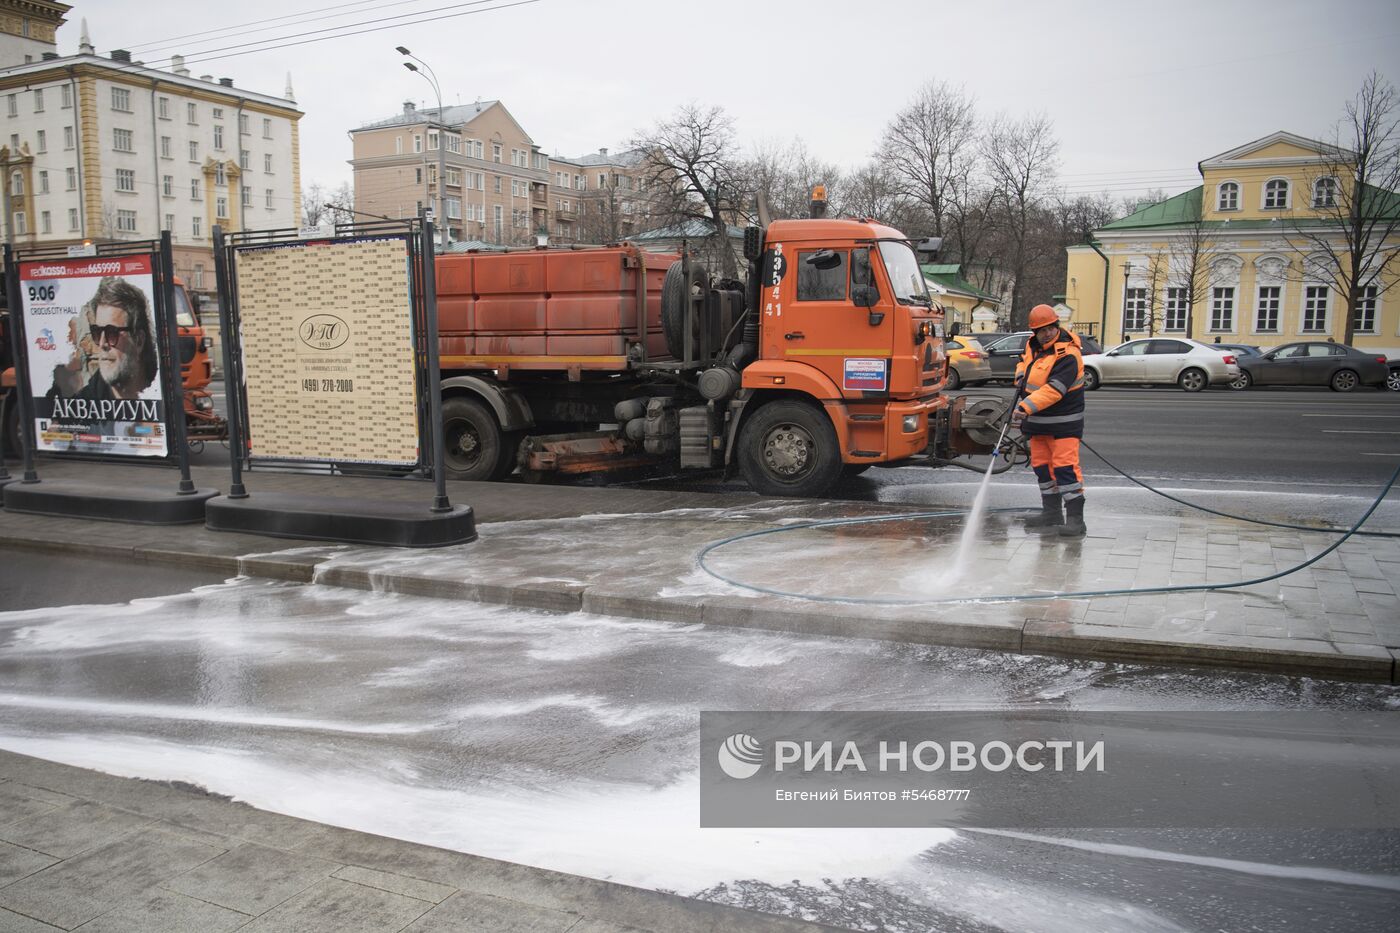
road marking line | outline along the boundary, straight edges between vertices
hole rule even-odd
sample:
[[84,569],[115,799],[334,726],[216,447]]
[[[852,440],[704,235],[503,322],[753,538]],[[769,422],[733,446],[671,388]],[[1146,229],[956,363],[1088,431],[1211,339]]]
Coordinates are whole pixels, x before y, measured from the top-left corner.
[[1379,435],[1400,435],[1400,431],[1381,431],[1359,430],[1323,429],[1320,433],[1339,434],[1356,434]]
[[1400,460],[1400,452],[1385,453],[1363,452],[1358,455],[1366,456],[1385,457]]
[[1363,414],[1357,415],[1322,413],[1302,413],[1300,417],[1331,418],[1377,419],[1400,419],[1400,415],[1377,415]]

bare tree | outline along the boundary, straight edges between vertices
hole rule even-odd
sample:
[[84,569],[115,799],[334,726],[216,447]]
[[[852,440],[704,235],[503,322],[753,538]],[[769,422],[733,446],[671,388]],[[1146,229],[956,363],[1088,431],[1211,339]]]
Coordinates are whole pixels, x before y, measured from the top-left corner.
[[741,164],[739,184],[749,196],[764,195],[773,218],[807,217],[813,187],[824,184],[833,211],[840,202],[844,176],[838,164],[825,161],[812,154],[798,137],[788,144],[763,143]]
[[327,195],[325,187],[319,182],[313,182],[303,190],[301,208],[301,220],[303,226],[312,227],[319,226],[328,216],[326,205]]
[[906,107],[898,112],[886,129],[880,148],[881,159],[889,166],[892,179],[905,196],[927,208],[934,236],[943,237],[956,190],[967,185],[974,172],[978,156],[978,133],[974,99],[961,87],[935,81],[924,85]]
[[878,162],[870,162],[843,176],[838,189],[840,193],[838,213],[847,216],[873,218],[908,232],[915,229],[921,229],[921,225],[911,225],[917,212],[903,196],[894,181]]
[[997,214],[1004,242],[1004,265],[1013,278],[1010,313],[1013,327],[1023,330],[1028,312],[1025,303],[1027,266],[1034,256],[1031,234],[1036,212],[1050,193],[1056,175],[1058,145],[1050,120],[1042,114],[1013,120],[1003,115],[996,118],[983,138],[982,150],[993,187]]
[[1211,234],[1211,230],[1201,218],[1197,217],[1169,237],[1167,253],[1169,265],[1169,287],[1182,289],[1186,307],[1185,336],[1195,340],[1196,317],[1198,310],[1207,307],[1216,279],[1216,262],[1224,252]]
[[1398,278],[1385,275],[1400,255],[1392,240],[1400,231],[1400,109],[1395,87],[1374,70],[1345,108],[1346,114],[1334,128],[1325,162],[1307,174],[1307,207],[1295,207],[1286,226],[1290,246],[1311,255],[1305,265],[1308,278],[1326,283],[1346,299],[1346,320],[1343,343],[1352,343],[1362,301],[1379,297],[1394,286]]
[[[1133,273],[1141,272],[1141,277],[1137,281],[1144,283],[1146,287],[1146,311],[1143,322],[1146,329],[1146,336],[1151,337],[1163,329],[1164,319],[1164,289],[1171,276],[1171,256],[1165,251],[1155,251],[1148,256],[1144,267],[1139,269],[1137,263],[1133,264]],[[1130,339],[1125,326],[1123,336],[1124,340]],[[1140,287],[1132,286],[1130,281],[1127,287]]]
[[738,274],[737,260],[727,234],[727,224],[736,217],[745,198],[732,120],[721,107],[704,108],[690,103],[638,136],[631,145],[647,154],[638,170],[641,183],[650,196],[652,215],[669,224],[695,220],[705,221],[711,230],[709,250],[719,257],[725,276],[734,277]]

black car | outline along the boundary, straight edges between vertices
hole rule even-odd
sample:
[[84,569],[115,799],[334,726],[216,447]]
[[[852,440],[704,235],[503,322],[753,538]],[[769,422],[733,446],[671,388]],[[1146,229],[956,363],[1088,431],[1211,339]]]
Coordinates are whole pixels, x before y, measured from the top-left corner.
[[1287,344],[1266,352],[1257,357],[1240,356],[1237,360],[1242,375],[1231,383],[1232,388],[1243,389],[1252,386],[1289,385],[1305,385],[1328,386],[1335,391],[1348,392],[1362,386],[1386,387],[1391,372],[1386,357],[1342,344],[1318,341]]
[[[1262,357],[1264,351],[1260,347],[1253,345],[1215,343],[1207,345],[1225,355],[1235,356],[1237,364],[1239,360]],[[1230,387],[1240,389],[1248,387],[1247,377],[1241,369],[1241,374],[1230,383]]]
[[1388,372],[1386,384],[1386,388],[1392,391],[1400,391],[1400,359],[1390,359],[1388,362]]
[[[1027,342],[1031,336],[1031,330],[1006,335],[995,341],[979,339],[988,354],[993,380],[1014,380],[1016,367],[1022,356]],[[1101,353],[1102,347],[1095,338],[1080,335],[1082,355]]]

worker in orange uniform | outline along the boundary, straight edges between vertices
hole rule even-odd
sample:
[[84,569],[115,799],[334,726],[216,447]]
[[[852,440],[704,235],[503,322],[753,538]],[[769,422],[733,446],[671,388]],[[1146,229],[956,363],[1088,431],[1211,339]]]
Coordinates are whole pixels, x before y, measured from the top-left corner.
[[1079,461],[1079,449],[1084,427],[1084,368],[1079,337],[1061,327],[1058,316],[1052,307],[1041,303],[1031,310],[1028,323],[1033,332],[1017,369],[1017,384],[1022,389],[1012,419],[1029,439],[1031,465],[1039,482],[1042,498],[1042,512],[1024,523],[1032,533],[1079,537],[1085,536],[1083,479]]

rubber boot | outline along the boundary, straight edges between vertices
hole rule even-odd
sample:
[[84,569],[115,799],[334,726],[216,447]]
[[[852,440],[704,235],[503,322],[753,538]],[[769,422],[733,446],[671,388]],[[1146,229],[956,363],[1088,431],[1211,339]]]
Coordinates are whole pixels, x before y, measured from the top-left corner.
[[1082,495],[1066,503],[1067,521],[1058,528],[1058,535],[1066,537],[1083,537],[1086,533],[1086,526],[1083,517],[1085,500]]
[[1026,531],[1035,534],[1054,534],[1063,525],[1065,520],[1061,505],[1061,497],[1059,493],[1053,494],[1042,494],[1042,513],[1026,520],[1023,525]]

